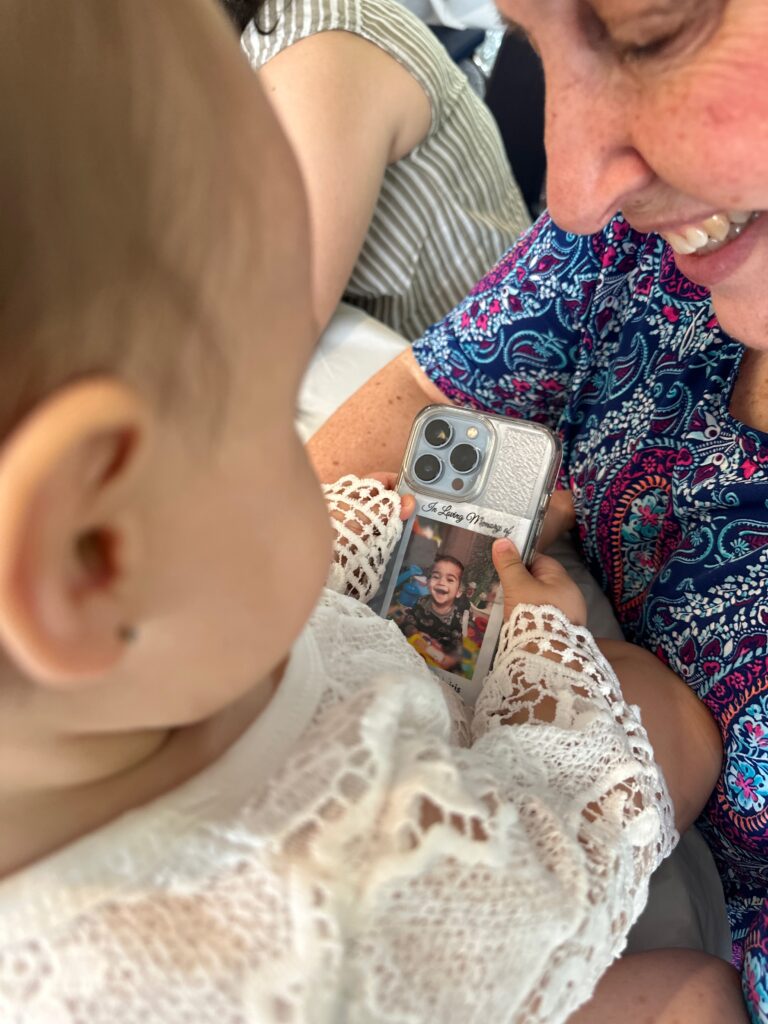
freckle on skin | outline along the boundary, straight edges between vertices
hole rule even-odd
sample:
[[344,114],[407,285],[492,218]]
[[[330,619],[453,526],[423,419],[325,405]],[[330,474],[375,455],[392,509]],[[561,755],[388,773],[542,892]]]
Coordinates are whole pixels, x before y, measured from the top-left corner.
[[733,111],[721,103],[715,102],[711,102],[704,105],[703,112],[706,119],[712,127],[716,127],[724,123],[729,123],[733,118]]

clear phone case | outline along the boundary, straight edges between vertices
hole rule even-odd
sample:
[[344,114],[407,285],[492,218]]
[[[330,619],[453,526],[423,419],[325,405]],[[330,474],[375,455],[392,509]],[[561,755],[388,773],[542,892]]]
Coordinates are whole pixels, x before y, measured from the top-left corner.
[[399,492],[415,494],[416,512],[407,523],[372,607],[382,616],[395,622],[426,663],[472,704],[491,665],[503,619],[503,596],[491,556],[491,545],[497,537],[511,537],[527,563],[532,556],[560,467],[561,449],[556,435],[545,426],[450,406],[436,405],[423,409],[415,419],[398,482]]

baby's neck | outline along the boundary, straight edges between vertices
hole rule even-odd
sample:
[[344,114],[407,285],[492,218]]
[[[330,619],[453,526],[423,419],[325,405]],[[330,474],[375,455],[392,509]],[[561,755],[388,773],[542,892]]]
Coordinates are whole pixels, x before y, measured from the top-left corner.
[[108,823],[123,813],[147,803],[191,778],[216,760],[244,733],[265,707],[274,693],[276,678],[270,678],[204,722],[178,729],[156,730],[111,736],[88,736],[32,742],[27,738],[14,743],[12,737],[3,736],[0,741],[0,879]]

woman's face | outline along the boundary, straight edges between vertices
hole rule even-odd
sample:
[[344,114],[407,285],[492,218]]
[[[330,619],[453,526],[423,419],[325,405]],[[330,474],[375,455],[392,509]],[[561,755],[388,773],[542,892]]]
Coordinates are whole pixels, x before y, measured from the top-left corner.
[[546,139],[549,163],[548,202],[553,218],[563,228],[581,233],[597,232],[618,209],[636,229],[663,234],[676,250],[679,268],[686,276],[710,289],[722,327],[749,346],[768,350],[768,216],[759,216],[768,209],[768,3],[764,0],[498,0],[502,14],[523,27],[542,56],[547,82]]

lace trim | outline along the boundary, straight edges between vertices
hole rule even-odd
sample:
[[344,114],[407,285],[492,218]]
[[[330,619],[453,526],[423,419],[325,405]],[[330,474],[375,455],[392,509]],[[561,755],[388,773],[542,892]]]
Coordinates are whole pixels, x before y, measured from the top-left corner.
[[[625,703],[617,677],[587,629],[574,626],[556,607],[519,605],[502,631],[494,668],[486,680],[475,709],[472,731],[474,741],[503,726],[534,727],[546,723],[562,730],[594,733],[606,750],[606,757],[596,759],[592,775],[595,785],[594,799],[585,800],[585,772],[580,771],[578,792],[572,794],[582,808],[579,840],[586,846],[594,845],[592,836],[611,818],[623,831],[632,821],[647,837],[647,847],[636,847],[634,882],[637,887],[634,903],[637,911],[642,907],[646,889],[641,883],[669,853],[678,840],[670,795],[641,720],[639,708]],[[568,790],[568,771],[562,771],[562,785]],[[563,762],[568,760],[568,745],[564,745]],[[607,734],[616,738],[607,748]],[[606,765],[612,769],[606,786]]]

